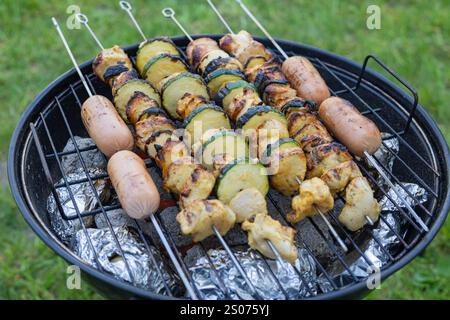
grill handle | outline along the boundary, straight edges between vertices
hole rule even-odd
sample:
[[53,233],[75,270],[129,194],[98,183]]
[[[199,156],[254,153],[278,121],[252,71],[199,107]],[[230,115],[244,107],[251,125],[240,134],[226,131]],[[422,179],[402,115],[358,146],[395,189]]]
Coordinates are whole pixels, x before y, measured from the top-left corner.
[[409,129],[416,110],[418,105],[418,97],[417,90],[413,88],[410,84],[401,78],[400,76],[378,57],[372,54],[368,54],[365,59],[354,90],[358,89],[365,74],[367,67],[367,65],[370,59],[374,60],[374,61],[391,75],[405,87],[410,92],[413,97],[413,103],[405,126],[402,133],[406,133]]

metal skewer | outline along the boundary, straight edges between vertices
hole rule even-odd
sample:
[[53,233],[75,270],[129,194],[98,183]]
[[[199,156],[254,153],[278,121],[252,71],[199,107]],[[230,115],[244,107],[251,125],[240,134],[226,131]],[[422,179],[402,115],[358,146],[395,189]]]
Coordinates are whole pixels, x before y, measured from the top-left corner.
[[142,30],[140,26],[134,16],[132,12],[132,8],[131,4],[126,1],[120,1],[119,3],[121,8],[128,13],[128,14],[134,25],[144,40],[145,41],[148,39]]
[[[161,227],[156,219],[152,213],[150,219],[160,238],[168,254],[188,292],[190,296],[193,300],[198,300],[198,297],[196,293],[181,266],[173,251],[163,233]],[[104,48],[96,35],[93,31],[89,26],[88,21],[89,21],[86,15],[80,13],[75,16],[89,31],[95,41],[102,51]],[[75,61],[72,54],[71,58]],[[73,64],[76,65],[76,62]]]
[[[430,230],[409,204],[398,192],[389,178],[376,162],[372,155],[370,155],[366,150],[364,153],[365,157],[368,161],[378,172],[389,185],[396,194],[401,200],[410,213],[416,221],[422,228],[422,229],[427,232]],[[277,49],[286,60],[290,57],[287,54],[264,27],[242,1],[243,0],[236,0],[243,10],[252,20]],[[207,0],[210,5],[218,16],[221,21],[225,20],[223,17],[211,1]],[[366,220],[372,227],[374,224],[373,220],[369,216],[365,215]],[[229,28],[229,25],[225,23],[225,27]]]
[[[162,10],[162,14],[167,18],[169,18],[173,20],[180,29],[190,41],[193,41],[193,39],[190,35],[177,19],[175,17],[175,11],[171,8],[169,7]],[[224,246],[227,251],[228,253],[229,251],[230,256],[234,256],[226,243],[218,232],[215,226],[213,226],[213,230],[216,235]],[[270,244],[271,249],[276,251],[276,255],[277,257],[281,257],[280,253],[276,250],[276,248],[270,240],[267,240]],[[243,270],[244,269],[240,270],[239,270],[242,274]],[[248,279],[246,275],[244,277]],[[249,281],[247,282],[251,284]],[[236,259],[235,256],[234,259]],[[237,259],[236,262],[238,262]]]
[[[339,236],[337,232],[328,220],[323,212],[316,206],[313,207],[320,216],[338,243],[344,251],[345,252],[349,251],[348,250],[348,249],[341,237]],[[301,180],[296,176],[295,178],[300,187],[301,183],[302,184]]]
[[[336,231],[331,224],[326,218],[324,214],[317,208],[316,209],[330,230],[333,235],[336,239],[341,247],[347,253],[348,249],[343,241],[339,236]],[[235,34],[234,33],[224,18],[212,2],[211,0],[207,0],[207,1],[213,10],[228,30],[229,31],[233,34]],[[366,221],[372,226],[374,225],[373,220],[372,222],[371,218],[366,215],[365,214]],[[301,184],[300,178],[296,177],[296,179],[299,185]]]

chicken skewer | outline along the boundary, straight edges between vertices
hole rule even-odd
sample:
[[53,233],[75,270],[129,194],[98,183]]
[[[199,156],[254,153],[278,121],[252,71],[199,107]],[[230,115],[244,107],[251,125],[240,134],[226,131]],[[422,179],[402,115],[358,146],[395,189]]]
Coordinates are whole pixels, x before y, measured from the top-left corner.
[[[259,296],[253,285],[240,265],[237,260],[233,253],[224,240],[222,236],[225,232],[223,230],[223,219],[219,223],[221,224],[220,227],[216,227],[213,223],[210,227],[215,235],[216,235],[229,255],[236,267],[243,277],[249,287],[255,296]],[[206,212],[206,215],[209,215],[211,210],[212,210],[219,205],[219,209],[221,208],[225,208],[219,201],[215,200],[196,201],[194,200],[184,208],[182,212],[186,210],[194,210],[200,206],[200,210],[204,210],[201,212]],[[141,120],[139,116],[128,115],[127,111],[127,115],[131,123]],[[233,223],[235,215],[231,210],[227,209],[229,213],[229,218],[231,213],[233,217]],[[155,148],[160,150],[164,150],[164,147],[159,146],[155,144]],[[142,112],[142,109],[137,108],[135,109],[130,109],[134,111]],[[81,21],[85,21],[82,17]],[[170,158],[168,162],[172,162]],[[103,47],[100,42],[100,47]],[[192,214],[192,211],[187,211],[189,212]],[[147,143],[143,146],[146,147]],[[165,163],[162,164],[164,167]],[[143,151],[148,151],[144,149]],[[146,113],[142,113],[143,115]],[[114,92],[114,86],[113,89]]]
[[[399,192],[395,186],[390,180],[388,176],[378,164],[372,154],[377,150],[374,146],[380,146],[381,142],[381,137],[379,137],[379,132],[375,125],[369,120],[364,117],[368,121],[364,121],[368,126],[375,127],[373,131],[378,131],[376,141],[372,141],[371,137],[367,137],[367,140],[371,140],[370,142],[364,142],[359,146],[354,146],[348,145],[349,149],[355,152],[358,156],[365,157],[368,162],[373,166],[394,192],[401,200],[412,216],[424,231],[428,232],[430,230],[403,196]],[[307,60],[306,58],[300,57],[293,57],[289,58],[287,54],[272,37],[269,33],[241,0],[236,0],[237,2],[245,12],[272,43],[282,55],[285,59],[285,63],[289,59],[295,59],[297,58]],[[357,118],[361,116],[353,106],[350,111]],[[328,106],[332,104],[331,100],[336,101],[334,97],[326,99],[317,102],[324,102],[331,101],[326,105]],[[340,133],[334,130],[334,135],[340,135],[343,139],[347,135],[338,134]],[[295,79],[300,76],[294,72],[292,75]],[[332,119],[327,119],[326,124],[332,123]],[[361,146],[367,144],[369,145],[361,149]],[[286,72],[289,72],[288,68],[284,68]],[[365,139],[366,137],[358,137],[361,139]]]
[[[175,14],[174,10],[170,8],[163,9],[164,16],[171,19],[176,22],[177,25],[182,27],[182,32],[186,32],[187,39],[192,39],[190,44],[188,48],[192,46],[192,51],[195,51],[195,46],[194,41],[182,26],[180,22],[175,18]],[[336,239],[339,244],[344,251],[347,251],[348,249],[345,244],[329,221],[328,221],[320,209],[318,211],[321,217],[325,222],[325,223],[330,230],[332,234]],[[283,123],[279,123],[274,126],[276,132],[279,128],[283,129]],[[256,134],[257,138],[258,143],[262,140],[258,130]],[[263,129],[264,127],[264,123],[271,123],[269,127],[273,125],[274,119],[270,119],[271,122],[263,122]],[[298,181],[301,179],[295,174],[291,177],[294,178]],[[266,148],[269,143],[267,140],[262,149],[266,149]],[[222,85],[222,89],[227,83],[225,82]],[[245,229],[249,224],[244,224]],[[261,156],[261,152],[258,152],[258,156]],[[231,114],[229,114],[230,118],[233,118]],[[228,107],[224,105],[224,109]],[[187,56],[190,56],[189,52]],[[199,39],[195,41],[202,40]],[[198,58],[201,59],[201,56]],[[287,132],[287,129],[284,130]],[[203,54],[206,55],[207,53]]]
[[[192,298],[196,300],[198,298],[181,266],[176,258],[174,253],[170,247],[162,231],[161,227],[158,222],[154,216],[154,214],[150,214],[150,218],[152,223],[160,237],[161,240],[168,253],[170,258],[174,265],[189,294]],[[81,71],[71,50],[60,28],[58,23],[55,18],[52,18],[53,23],[70,57],[77,72],[78,73],[83,84],[90,97],[93,97],[92,93]],[[128,264],[126,260],[125,261],[129,269]],[[103,48],[99,42],[101,48]],[[87,24],[87,17],[86,22]]]
[[[353,162],[346,162],[338,166],[334,169],[332,168],[325,174],[321,177],[327,180],[330,187],[336,188],[340,185],[340,189],[344,189],[345,185],[340,184],[336,184],[336,175],[343,175],[344,173],[349,174],[349,170],[356,171],[360,175],[359,171]],[[286,113],[292,121],[289,121],[290,128],[290,133],[294,133],[299,132],[301,126],[305,126],[305,123],[313,121],[316,124],[316,116],[307,112],[302,111],[301,113],[295,112],[290,112],[289,109],[286,109]],[[225,25],[225,26],[234,37],[236,35],[215,6],[212,1],[208,0],[209,5],[212,7],[213,11],[217,14],[219,18]],[[374,225],[372,218],[368,214],[364,214],[364,218],[370,225]],[[352,227],[348,224],[343,222],[348,221],[343,218],[347,215],[342,215],[342,221],[348,228]],[[267,51],[266,50],[263,45],[260,45],[259,50]],[[298,98],[290,96],[293,102]],[[283,99],[283,103],[289,106],[290,100],[286,103]],[[320,129],[322,125],[320,122],[316,130]],[[297,119],[300,126],[297,125],[296,124]],[[362,226],[361,221],[358,225]],[[276,86],[279,84],[275,83],[274,85]],[[272,99],[272,101],[276,101],[276,99]],[[227,37],[225,36],[221,41]],[[301,108],[297,110],[304,109],[305,108]],[[275,95],[276,91],[273,91]],[[340,190],[334,190],[335,192]],[[348,213],[348,210],[344,211]],[[251,37],[249,34],[247,36]],[[347,161],[350,159],[345,159]],[[355,169],[350,169],[353,167]],[[326,130],[323,132],[326,133]],[[342,180],[345,181],[346,179]],[[365,185],[366,183],[362,184]]]

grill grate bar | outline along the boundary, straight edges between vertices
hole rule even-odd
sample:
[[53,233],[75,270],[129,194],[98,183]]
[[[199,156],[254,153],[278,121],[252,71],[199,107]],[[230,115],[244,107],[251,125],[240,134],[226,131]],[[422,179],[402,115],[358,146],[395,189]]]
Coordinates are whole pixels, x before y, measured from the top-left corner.
[[[92,146],[85,147],[83,148],[79,148],[79,151],[83,153],[84,152],[95,150],[97,150],[98,149],[96,145],[92,145]],[[63,152],[58,152],[57,155],[58,156],[62,157],[63,156],[69,155],[76,154],[76,150],[74,149],[71,150]],[[45,157],[48,158],[54,158],[54,155],[52,154],[46,154]]]
[[[357,279],[353,272],[352,272],[339,253],[335,247],[326,237],[322,232],[322,231],[317,225],[312,218],[308,218],[308,220],[314,227],[319,234],[324,240],[327,245],[333,253],[341,263],[344,268],[350,273],[355,281],[357,281]],[[269,199],[277,210],[279,214],[287,224],[296,229],[294,225],[286,220],[285,217],[282,212],[283,212],[276,202],[270,194],[267,195]],[[304,244],[307,246],[305,242]],[[296,235],[298,234],[297,232]]]
[[[271,276],[275,281],[283,294],[286,298],[286,299],[290,300],[290,297],[284,288],[280,281],[271,268],[266,258],[259,252],[255,250],[254,251],[256,252],[260,259],[265,265],[269,272]],[[280,263],[283,263],[283,261],[279,259]]]
[[[86,177],[86,178],[77,179],[69,181],[69,185],[77,185],[79,184],[88,182],[89,180],[94,181],[95,181],[107,178],[109,177],[108,174],[98,174],[100,175],[96,175],[89,178]],[[59,183],[54,186],[57,189],[64,187],[65,187],[65,184],[63,183]]]
[[[84,221],[80,214],[80,212],[72,191],[69,185],[67,185],[68,194],[74,206],[75,211],[78,218],[80,222],[80,224],[88,242],[89,246],[93,253],[95,262],[100,270],[105,271],[101,264],[100,265],[98,254],[93,245],[91,239],[89,235]],[[35,129],[34,125],[31,126],[36,145],[42,162],[47,174],[47,181],[52,182],[51,174],[48,168],[48,164],[43,156],[43,150],[42,145],[38,136]],[[56,148],[52,139],[50,133],[44,119],[42,112],[40,115],[40,119],[42,122],[52,149],[56,155]],[[58,209],[59,209],[62,216],[65,216],[65,213],[62,207],[58,196],[55,189],[53,188],[53,184],[51,184],[52,192],[58,205]],[[56,156],[56,161],[59,169],[62,175],[64,181],[67,183],[67,178],[62,167],[59,157]]]
[[325,70],[343,86],[362,104],[368,109],[371,110],[374,116],[387,128],[398,138],[400,142],[408,148],[410,152],[411,152],[426,166],[437,176],[441,176],[418,152],[402,137],[393,129],[391,125],[388,124],[386,120],[377,113],[373,111],[374,109],[366,102],[351,88],[334,72],[323,62],[320,59],[316,58],[314,60],[320,64]]

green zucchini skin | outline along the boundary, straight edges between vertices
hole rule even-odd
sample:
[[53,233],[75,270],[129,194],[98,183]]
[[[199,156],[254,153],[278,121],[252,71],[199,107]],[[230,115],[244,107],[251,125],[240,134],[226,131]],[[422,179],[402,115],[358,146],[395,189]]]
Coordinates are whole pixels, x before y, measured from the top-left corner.
[[186,67],[188,70],[189,68],[189,67],[184,60],[181,55],[176,55],[165,53],[164,53],[156,56],[151,59],[145,64],[144,69],[142,73],[143,76],[145,77],[150,67],[156,62],[161,59],[168,57],[174,60],[176,60],[183,63]]
[[241,137],[240,134],[237,133],[233,131],[222,131],[217,133],[212,136],[199,147],[194,156],[196,160],[201,159],[201,157],[207,145],[208,145],[220,137],[225,136],[232,136]]
[[312,111],[315,111],[317,108],[317,104],[313,101],[309,100],[305,100],[298,98],[296,98],[289,101],[283,106],[282,105],[281,111],[286,114],[287,114],[290,109],[308,108]]
[[236,58],[230,57],[225,57],[227,58],[223,58],[215,59],[208,63],[208,64],[205,69],[204,74],[203,72],[204,77],[206,77],[213,72],[217,70],[221,67],[220,66],[227,63],[231,61]]
[[263,157],[266,159],[270,157],[273,151],[277,149],[283,144],[288,143],[292,143],[299,147],[299,146],[298,142],[291,138],[282,138],[275,142],[276,143],[269,144],[263,154]]
[[124,72],[126,72],[130,69],[123,64],[119,64],[111,66],[105,71],[105,72],[103,76],[106,82],[110,79]]
[[[265,90],[269,85],[274,84],[278,84],[285,85],[290,83],[287,80],[283,79],[272,79],[274,80],[270,80],[262,81],[255,86],[258,88],[258,91],[261,96],[264,95]],[[255,85],[257,82],[256,81],[255,79]]]
[[265,105],[261,105],[263,106],[256,106],[247,111],[246,113],[239,117],[239,118],[236,123],[236,127],[241,128],[254,116],[258,114],[269,112],[275,112],[283,116],[284,118],[284,114],[272,107]]
[[253,90],[257,91],[255,86],[251,83],[250,83],[245,80],[240,80],[226,84],[221,90],[220,89],[216,97],[215,102],[219,105],[223,105],[222,101],[232,90],[240,88],[244,88],[244,87],[253,89]]
[[175,44],[169,37],[154,37],[156,38],[151,38],[141,43],[136,54],[136,56],[139,55],[140,52],[142,48],[146,45],[155,41],[159,41],[166,42],[171,44],[179,51],[178,47]]
[[202,106],[201,106],[190,113],[183,123],[183,127],[185,127],[191,122],[193,118],[204,110],[207,109],[212,109],[216,111],[220,112],[226,115],[223,109],[213,104],[206,104]]
[[229,69],[220,69],[218,70],[217,70],[208,75],[205,79],[205,81],[207,84],[212,80],[216,78],[225,74],[233,75],[243,78],[241,79],[245,79],[245,75],[241,72],[237,70]]

